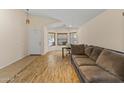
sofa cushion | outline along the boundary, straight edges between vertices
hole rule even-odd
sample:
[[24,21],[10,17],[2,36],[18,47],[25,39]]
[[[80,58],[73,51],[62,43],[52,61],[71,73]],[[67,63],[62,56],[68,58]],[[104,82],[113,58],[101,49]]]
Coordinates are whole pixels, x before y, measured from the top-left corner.
[[87,58],[89,56],[85,55],[72,55],[73,58]]
[[100,55],[96,63],[97,64],[101,66],[103,68],[107,70],[115,75],[119,76],[121,80],[124,80],[124,54],[123,53],[119,53],[111,50],[104,49],[102,53]]
[[90,46],[86,46],[85,49],[85,54],[88,56],[90,56],[91,53],[93,49],[94,48]]
[[99,67],[97,66],[80,66],[79,69],[79,71],[82,77],[84,77],[85,82],[89,82],[100,83],[107,83],[114,82],[112,83],[121,82],[121,80],[116,77],[115,76],[110,74]]
[[103,48],[98,47],[94,47],[92,52],[90,56],[90,58],[96,61],[101,52],[102,52]]
[[117,61],[119,62],[115,62],[113,65],[114,70],[116,74],[120,77],[120,79],[124,81],[124,61]]
[[84,53],[84,45],[82,44],[78,44],[80,45],[71,45],[71,53],[75,55],[83,55]]
[[94,61],[89,58],[75,58],[74,60],[75,64],[79,65],[77,66],[86,65],[95,65],[95,61]]

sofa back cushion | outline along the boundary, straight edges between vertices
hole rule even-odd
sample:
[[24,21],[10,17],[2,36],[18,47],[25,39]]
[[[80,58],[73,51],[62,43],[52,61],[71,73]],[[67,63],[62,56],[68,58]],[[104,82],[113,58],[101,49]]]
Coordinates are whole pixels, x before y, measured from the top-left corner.
[[119,53],[111,50],[104,49],[103,51],[98,58],[96,64],[97,64],[106,70],[112,73],[117,76],[122,80],[124,80],[124,54],[123,53]]
[[85,53],[87,56],[91,56],[90,55],[93,49],[93,47],[89,46],[85,46]]
[[93,50],[90,56],[91,59],[95,61],[96,61],[101,52],[102,52],[103,48],[94,46]]
[[80,44],[76,45],[71,45],[71,53],[75,55],[83,55],[84,53],[84,45],[83,44]]

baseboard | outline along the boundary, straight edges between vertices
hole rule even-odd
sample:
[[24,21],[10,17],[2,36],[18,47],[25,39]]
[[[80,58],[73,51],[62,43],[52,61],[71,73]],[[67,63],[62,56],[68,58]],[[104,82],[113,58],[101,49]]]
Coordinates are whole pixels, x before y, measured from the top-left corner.
[[14,60],[14,61],[4,65],[5,66],[1,66],[0,69],[2,69],[18,61],[30,55],[27,55],[29,54],[25,55],[24,55]]
[[41,56],[41,54],[30,54],[30,56]]

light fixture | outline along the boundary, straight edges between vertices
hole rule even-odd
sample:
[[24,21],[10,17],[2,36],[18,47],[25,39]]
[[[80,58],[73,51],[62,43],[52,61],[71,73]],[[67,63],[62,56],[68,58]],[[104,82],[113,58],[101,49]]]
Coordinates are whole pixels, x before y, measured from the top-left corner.
[[27,16],[26,20],[26,24],[30,24],[29,13],[29,9],[26,9]]

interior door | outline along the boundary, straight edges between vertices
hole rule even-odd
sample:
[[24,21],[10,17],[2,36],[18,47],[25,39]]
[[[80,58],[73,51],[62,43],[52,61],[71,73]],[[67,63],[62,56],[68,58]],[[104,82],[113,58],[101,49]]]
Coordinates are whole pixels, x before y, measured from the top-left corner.
[[42,48],[41,44],[42,46],[41,41],[41,32],[42,31],[38,30],[34,29],[36,30],[30,30],[29,33],[29,47],[30,51],[29,49],[31,55],[32,54],[41,54],[42,51],[40,50],[42,49],[41,46]]

